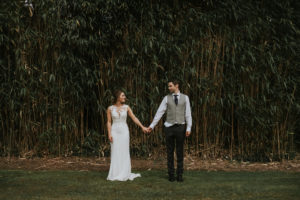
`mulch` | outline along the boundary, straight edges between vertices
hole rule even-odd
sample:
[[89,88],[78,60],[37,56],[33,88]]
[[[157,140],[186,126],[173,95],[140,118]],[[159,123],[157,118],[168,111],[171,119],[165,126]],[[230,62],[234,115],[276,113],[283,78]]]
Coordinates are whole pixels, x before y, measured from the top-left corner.
[[[109,171],[110,158],[104,157],[57,157],[51,158],[47,157],[43,158],[30,158],[4,157],[0,157],[0,170],[64,170],[87,171]],[[279,162],[269,162],[265,163],[253,162],[242,162],[218,159],[212,160],[202,160],[196,157],[186,156],[184,160],[184,164],[185,170],[221,171],[250,171],[254,172],[259,171],[273,171],[296,172],[300,172],[300,160],[286,160]],[[164,158],[150,159],[140,159],[132,158],[132,166],[133,170],[157,170],[166,169],[166,161]]]

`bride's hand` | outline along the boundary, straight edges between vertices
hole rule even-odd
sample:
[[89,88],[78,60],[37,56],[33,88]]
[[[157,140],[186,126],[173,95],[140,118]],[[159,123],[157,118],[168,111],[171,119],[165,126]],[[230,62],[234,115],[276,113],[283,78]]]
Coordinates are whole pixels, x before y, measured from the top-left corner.
[[147,134],[148,130],[147,128],[143,126],[142,129],[145,134],[146,132]]
[[112,135],[109,135],[108,137],[111,143],[113,142],[113,140]]

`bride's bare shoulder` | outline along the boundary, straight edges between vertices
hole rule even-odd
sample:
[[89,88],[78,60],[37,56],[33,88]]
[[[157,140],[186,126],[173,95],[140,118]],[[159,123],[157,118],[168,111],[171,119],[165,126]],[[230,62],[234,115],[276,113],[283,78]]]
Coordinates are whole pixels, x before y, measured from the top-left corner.
[[124,104],[123,107],[128,110],[129,108],[130,110],[130,106],[126,104]]
[[113,109],[113,105],[110,105],[107,109],[107,111],[111,111]]

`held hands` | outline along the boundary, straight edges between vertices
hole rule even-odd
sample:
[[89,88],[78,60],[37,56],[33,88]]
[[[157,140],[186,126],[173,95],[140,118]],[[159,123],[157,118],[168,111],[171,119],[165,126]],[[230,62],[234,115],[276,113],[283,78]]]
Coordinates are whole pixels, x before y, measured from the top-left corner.
[[151,133],[153,129],[149,126],[147,129],[147,132],[145,133]]
[[142,129],[145,134],[146,132],[147,134],[148,130],[147,128],[143,126]]
[[144,127],[143,125],[142,129],[144,133],[149,133],[153,130],[152,129],[151,127]]
[[152,128],[150,127],[144,127],[142,128],[144,133],[150,133],[152,130]]

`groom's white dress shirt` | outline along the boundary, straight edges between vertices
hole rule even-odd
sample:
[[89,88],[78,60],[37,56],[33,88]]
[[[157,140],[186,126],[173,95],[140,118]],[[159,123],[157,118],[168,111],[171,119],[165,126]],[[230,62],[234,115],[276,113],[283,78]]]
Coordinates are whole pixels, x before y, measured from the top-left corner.
[[[167,96],[165,96],[159,107],[155,116],[152,123],[151,124],[150,126],[153,130],[167,109],[167,103],[168,99]],[[191,111],[189,97],[186,95],[185,94],[186,100],[185,116],[187,127],[186,131],[191,131],[192,121]],[[164,123],[165,127],[169,127],[175,124],[173,124],[166,122]],[[175,98],[174,95],[178,95],[177,97],[179,102],[180,96],[180,92],[176,94],[175,93],[171,94],[173,95],[173,98]],[[183,124],[185,124],[184,122]]]

